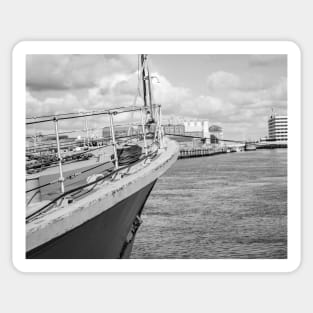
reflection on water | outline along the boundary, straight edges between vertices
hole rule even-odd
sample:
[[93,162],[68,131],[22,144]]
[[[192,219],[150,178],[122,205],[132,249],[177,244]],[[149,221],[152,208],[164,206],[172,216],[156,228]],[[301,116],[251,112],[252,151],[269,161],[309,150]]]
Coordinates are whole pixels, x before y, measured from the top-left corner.
[[141,226],[137,234],[131,257],[138,258],[287,258],[287,149],[277,149],[275,150],[260,150],[248,152],[240,152],[208,157],[178,160],[173,167],[159,179],[146,204],[142,217],[144,222]]

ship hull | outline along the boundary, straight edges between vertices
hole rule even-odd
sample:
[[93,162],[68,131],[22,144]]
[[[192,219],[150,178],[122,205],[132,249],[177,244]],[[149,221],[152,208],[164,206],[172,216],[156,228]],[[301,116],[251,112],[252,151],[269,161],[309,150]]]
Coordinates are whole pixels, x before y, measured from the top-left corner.
[[140,223],[140,216],[146,201],[156,181],[156,179],[149,184],[105,211],[84,223],[62,235],[47,242],[31,250],[26,253],[26,258],[33,259],[110,259],[127,258],[130,256],[136,233]]

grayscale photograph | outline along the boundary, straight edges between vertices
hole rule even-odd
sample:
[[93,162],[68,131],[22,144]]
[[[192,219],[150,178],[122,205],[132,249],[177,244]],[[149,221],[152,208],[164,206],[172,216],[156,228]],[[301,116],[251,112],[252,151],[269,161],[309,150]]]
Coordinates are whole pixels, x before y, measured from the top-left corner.
[[287,159],[288,143],[287,54],[27,54],[26,59],[26,115],[25,120],[26,200],[26,259],[288,259],[287,204]]

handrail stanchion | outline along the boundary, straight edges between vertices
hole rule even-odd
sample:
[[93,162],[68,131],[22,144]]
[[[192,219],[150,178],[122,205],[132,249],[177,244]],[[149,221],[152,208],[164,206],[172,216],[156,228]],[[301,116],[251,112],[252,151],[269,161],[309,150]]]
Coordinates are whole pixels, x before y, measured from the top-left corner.
[[33,138],[34,140],[34,151],[36,154],[37,150],[37,139],[36,132]]
[[145,125],[144,121],[143,112],[141,108],[141,122],[143,135],[144,145],[145,154],[147,157],[148,153],[148,149],[147,147],[146,136]]
[[154,114],[155,120],[156,124],[155,122],[154,137],[154,142],[158,141],[157,140],[158,132],[159,118],[158,113],[160,113],[156,110]]
[[62,159],[60,147],[59,133],[58,130],[58,121],[56,117],[54,117],[55,133],[56,137],[57,149],[58,158],[59,172],[59,180],[61,188],[61,192],[64,193],[65,189],[64,188],[64,181],[62,165]]
[[113,113],[110,112],[109,114],[110,122],[110,127],[112,142],[114,154],[114,159],[115,169],[118,169],[118,163],[117,148],[117,144],[115,139],[114,124],[113,117]]
[[89,133],[88,124],[87,117],[85,117],[85,128],[87,143],[88,148],[89,146]]
[[159,136],[160,148],[164,148],[164,139],[162,131],[162,120],[161,105],[159,105],[158,108],[158,121],[159,127],[158,132],[159,130]]

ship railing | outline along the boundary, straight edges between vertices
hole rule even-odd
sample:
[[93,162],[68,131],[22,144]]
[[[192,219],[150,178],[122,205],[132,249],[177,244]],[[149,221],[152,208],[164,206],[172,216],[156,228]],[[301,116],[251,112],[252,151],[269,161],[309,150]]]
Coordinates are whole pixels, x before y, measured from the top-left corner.
[[[86,171],[78,172],[65,177],[63,166],[72,162],[76,162],[77,157],[92,153],[109,146],[113,147],[113,158],[107,162],[103,162],[90,169],[94,169],[108,163],[114,164],[114,171],[119,170],[119,158],[117,149],[120,144],[125,144],[140,140],[143,144],[144,151],[143,156],[147,159],[153,155],[153,148],[158,147],[163,149],[164,145],[161,123],[161,106],[157,106],[155,122],[155,128],[151,128],[147,119],[148,113],[146,108],[140,107],[130,107],[80,113],[73,113],[27,118],[26,122],[26,126],[35,128],[35,135],[28,135],[27,139],[34,138],[33,145],[26,148],[26,156],[30,159],[35,160],[35,165],[28,166],[29,173],[44,170],[50,167],[54,167],[58,166],[59,177],[43,185],[39,185],[26,190],[27,195],[27,205],[38,199],[37,195],[41,188],[50,185],[59,184],[60,190],[60,195],[65,194],[65,181],[80,175]],[[60,122],[66,120],[79,118],[83,118],[86,126],[82,129],[60,131]],[[108,116],[108,120],[105,127],[96,127],[88,128],[88,122],[87,118],[96,116],[100,117],[104,115]],[[134,113],[139,112],[137,117],[140,121],[122,122],[115,122],[115,117],[120,114],[127,113]],[[42,124],[54,123],[54,132],[49,132],[40,136],[36,135],[36,131]],[[64,141],[61,136],[67,134],[74,134],[79,133],[85,134],[81,140],[74,140]],[[101,129],[109,134],[98,138],[91,138],[90,132]],[[77,147],[83,147],[85,150],[71,153],[71,157],[67,159],[68,150]],[[53,136],[54,143],[42,142],[36,140]],[[38,166],[37,160],[42,160],[46,158],[47,162]],[[124,133],[118,132],[119,128],[124,128]],[[125,134],[125,128],[129,129]]]
[[122,166],[101,177],[97,178],[96,180],[77,187],[60,194],[56,197],[44,205],[34,212],[26,216],[26,223],[28,223],[35,219],[49,210],[53,207],[60,205],[62,205],[65,200],[70,203],[77,198],[81,197],[81,192],[87,189],[88,190],[84,192],[84,196],[85,195],[94,189],[97,185],[102,184],[109,179],[112,179],[112,177],[116,177],[119,173],[123,172],[127,173],[127,172],[131,167],[135,166],[139,163],[145,161],[145,160],[154,158],[157,154],[157,150],[153,150],[146,155],[134,162],[129,165]]

